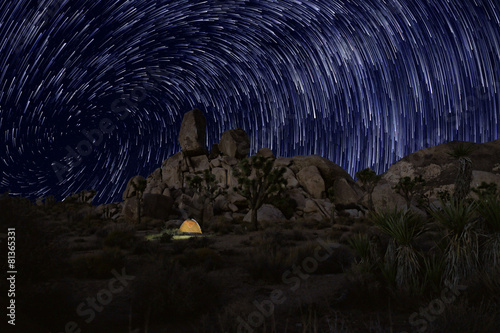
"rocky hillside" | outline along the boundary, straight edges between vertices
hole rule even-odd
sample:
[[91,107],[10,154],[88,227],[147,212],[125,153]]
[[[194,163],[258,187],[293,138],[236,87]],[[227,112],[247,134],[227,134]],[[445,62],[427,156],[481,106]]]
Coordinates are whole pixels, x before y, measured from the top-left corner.
[[373,198],[375,207],[394,206],[404,206],[404,201],[402,197],[394,192],[391,188],[398,182],[401,177],[414,177],[420,175],[425,179],[426,183],[422,193],[428,195],[432,202],[436,202],[438,191],[446,191],[453,192],[455,179],[457,172],[458,162],[447,154],[459,144],[471,145],[473,150],[470,156],[472,163],[473,175],[471,188],[475,188],[483,182],[496,184],[500,190],[500,140],[496,140],[488,143],[470,143],[455,141],[420,150],[409,155],[394,164],[383,174],[382,179],[376,187],[373,193]]

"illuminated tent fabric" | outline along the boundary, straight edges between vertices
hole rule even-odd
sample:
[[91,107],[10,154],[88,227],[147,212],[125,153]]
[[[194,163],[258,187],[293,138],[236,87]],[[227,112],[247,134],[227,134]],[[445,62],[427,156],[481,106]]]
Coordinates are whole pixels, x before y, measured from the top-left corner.
[[191,220],[185,220],[179,229],[180,232],[189,233],[202,233],[201,229],[199,225],[194,219],[189,219]]

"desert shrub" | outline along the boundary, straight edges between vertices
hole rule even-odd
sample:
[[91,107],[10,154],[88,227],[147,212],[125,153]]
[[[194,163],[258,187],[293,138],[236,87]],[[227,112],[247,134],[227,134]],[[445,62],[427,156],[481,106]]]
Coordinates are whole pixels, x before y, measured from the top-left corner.
[[455,302],[446,305],[443,313],[435,318],[435,320],[431,322],[428,328],[428,332],[473,332],[496,333],[500,327],[500,315],[497,308],[492,307],[490,303],[484,303],[474,306],[470,305],[466,298],[458,298]]
[[162,243],[170,243],[172,241],[173,235],[168,233],[162,233],[162,234],[159,239],[159,242]]
[[172,243],[172,253],[174,254],[178,254],[182,253],[186,250],[188,249],[192,249],[208,247],[214,243],[214,241],[212,238],[203,236],[196,236],[183,240],[177,240]]
[[289,267],[290,259],[289,260],[290,255],[289,251],[283,247],[278,246],[270,241],[267,240],[252,248],[248,255],[248,264],[247,269],[251,277],[255,279],[262,279],[273,282],[277,282],[281,281],[282,274]]
[[374,273],[372,272],[370,267],[365,263],[360,263],[354,264],[346,271],[347,286],[346,284],[347,292],[346,303],[357,308],[379,309],[387,305],[388,294],[382,283],[380,282],[380,278]]
[[175,262],[165,260],[163,264],[155,263],[144,270],[142,274],[135,279],[132,284],[132,305],[136,320],[143,322],[151,320],[153,322],[157,320],[163,323],[168,322],[181,321],[186,324],[185,319],[196,320],[200,316],[217,308],[220,303],[220,285],[201,268],[190,269],[184,268]]
[[301,230],[300,230],[295,229],[290,232],[287,232],[288,238],[294,241],[302,241],[307,240],[307,238]]
[[209,224],[208,229],[210,231],[219,234],[228,234],[234,231],[234,224],[233,222],[226,219],[225,217],[221,216],[217,216],[213,222]]
[[[315,274],[337,274],[342,273],[349,269],[353,262],[354,258],[351,252],[346,246],[340,246],[332,249],[332,251],[325,260],[318,263],[318,267]],[[321,250],[322,255],[325,250]]]
[[112,269],[118,270],[117,271],[123,267],[125,262],[124,256],[119,248],[105,248],[104,250],[97,253],[83,255],[74,258],[70,261],[75,277],[80,278],[89,278],[104,279],[112,276]]
[[211,270],[219,268],[222,266],[222,260],[220,255],[216,251],[209,248],[199,248],[195,249],[189,249],[185,251],[181,256],[176,257],[180,264],[186,267],[193,267],[197,266],[202,267],[207,270]]
[[127,249],[131,248],[134,244],[136,240],[135,233],[133,230],[113,230],[105,237],[103,241],[103,245],[109,247],[118,247],[123,249]]
[[471,304],[476,305],[486,302],[490,302],[498,308],[500,308],[500,279],[498,278],[500,275],[500,267],[497,267],[490,270],[481,272],[468,281],[467,285],[468,287],[466,291],[468,299],[469,299]]
[[153,254],[158,253],[159,249],[158,247],[158,243],[149,241],[147,240],[142,240],[137,242],[136,242],[132,251],[133,254],[138,255],[149,254]]

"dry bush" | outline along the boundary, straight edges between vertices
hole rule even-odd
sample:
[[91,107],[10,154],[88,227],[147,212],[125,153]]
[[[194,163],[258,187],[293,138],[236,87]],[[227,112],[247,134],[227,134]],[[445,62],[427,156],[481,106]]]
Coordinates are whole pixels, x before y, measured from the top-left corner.
[[208,231],[213,232],[220,235],[229,234],[233,232],[235,226],[234,222],[230,221],[223,216],[216,216],[214,221],[208,224]]
[[183,240],[175,240],[172,244],[172,254],[178,254],[182,253],[188,249],[193,249],[200,248],[209,247],[216,241],[212,238],[201,236],[196,236]]
[[482,303],[478,305],[470,305],[466,298],[456,300],[454,303],[447,305],[443,313],[430,323],[428,330],[430,332],[470,332],[493,333],[499,332],[500,328],[500,313],[498,312],[498,308],[489,303]]
[[134,230],[123,230],[115,229],[110,232],[103,240],[103,245],[109,247],[118,247],[122,249],[128,249],[132,248],[136,241],[137,241]]
[[177,260],[182,266],[187,267],[201,267],[206,270],[213,270],[222,267],[222,259],[219,253],[209,248],[198,248],[196,249],[188,249],[182,254],[175,257],[174,256],[174,260]]
[[112,271],[113,269],[119,271],[124,266],[125,260],[124,256],[119,248],[105,248],[104,250],[96,253],[83,255],[74,258],[69,261],[72,267],[74,276],[78,278],[88,278],[105,279],[113,276]]

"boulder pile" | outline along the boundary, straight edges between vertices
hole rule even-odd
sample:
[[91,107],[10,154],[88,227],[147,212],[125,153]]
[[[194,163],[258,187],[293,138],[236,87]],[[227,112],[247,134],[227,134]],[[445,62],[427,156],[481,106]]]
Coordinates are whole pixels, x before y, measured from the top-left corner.
[[[229,221],[238,216],[248,221],[250,214],[246,199],[232,189],[239,184],[232,170],[240,160],[249,156],[250,142],[248,134],[242,129],[226,130],[222,135],[219,143],[212,146],[210,154],[205,147],[206,121],[200,110],[195,109],[184,114],[179,137],[179,142],[182,150],[165,160],[162,165],[146,178],[146,187],[143,194],[144,216],[162,219],[177,219],[201,208],[197,194],[189,188],[188,179],[197,173],[207,170],[214,175],[219,187],[226,191],[216,198],[214,204],[214,213]],[[292,219],[301,218],[319,220],[329,219],[331,209],[331,204],[326,195],[328,189],[333,186],[339,193],[336,199],[339,203],[356,204],[362,196],[363,192],[348,173],[336,164],[318,155],[306,156],[297,156],[290,158],[280,157],[276,158],[270,149],[263,148],[258,151],[257,155],[273,159],[275,167],[284,167],[288,195],[298,206]],[[137,219],[137,194],[132,183],[145,178],[135,175],[128,183],[123,195],[123,217],[132,222]],[[261,221],[286,219],[282,212],[268,203],[259,209],[258,216]]]

